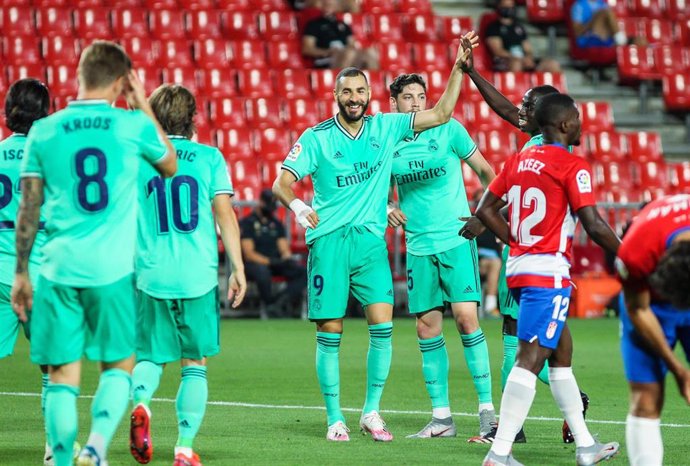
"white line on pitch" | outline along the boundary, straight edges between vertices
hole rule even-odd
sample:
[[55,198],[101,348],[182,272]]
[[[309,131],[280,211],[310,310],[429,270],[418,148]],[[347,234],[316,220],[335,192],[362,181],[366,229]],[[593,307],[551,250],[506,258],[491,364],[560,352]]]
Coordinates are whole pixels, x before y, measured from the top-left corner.
[[[281,409],[304,410],[325,410],[325,407],[321,406],[283,405],[275,405],[252,403],[220,401],[208,401],[208,405],[216,406],[237,407],[265,409]],[[0,396],[29,397],[41,397],[40,393],[26,392],[0,392]],[[428,414],[428,411],[401,410],[381,410],[382,413],[421,415]],[[598,420],[587,418],[587,423],[598,424],[625,425],[625,421]],[[528,417],[527,420],[540,421],[562,421],[562,418],[544,417]],[[661,427],[680,428],[690,428],[690,424],[661,423]],[[476,417],[477,413],[470,413],[456,412],[452,415],[463,417]],[[174,403],[175,399],[161,398],[153,398],[153,401],[169,403]],[[342,411],[351,412],[360,412],[362,409],[350,408],[342,408]],[[79,398],[93,398],[93,396],[87,395],[83,395]]]

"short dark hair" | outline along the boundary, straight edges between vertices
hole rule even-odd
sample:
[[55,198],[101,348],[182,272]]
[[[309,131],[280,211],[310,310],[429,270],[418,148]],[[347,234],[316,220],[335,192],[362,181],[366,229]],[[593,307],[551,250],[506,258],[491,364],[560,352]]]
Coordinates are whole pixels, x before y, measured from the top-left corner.
[[535,118],[539,127],[542,128],[546,126],[557,126],[565,117],[566,112],[574,108],[575,101],[567,94],[558,93],[543,96],[536,102],[535,113]]
[[649,278],[649,282],[655,292],[664,298],[670,301],[673,306],[678,309],[685,310],[690,309],[690,270],[690,241],[687,240],[683,241],[678,241],[671,245],[659,261],[656,268]]
[[360,76],[364,77],[365,81],[368,86],[368,80],[364,72],[358,68],[354,67],[346,67],[339,72],[336,77],[335,81],[337,85],[341,78],[348,77],[353,77]]
[[423,88],[426,93],[426,83],[424,79],[421,75],[412,73],[413,74],[402,74],[396,77],[390,85],[389,84],[390,96],[395,99],[402,91],[405,86],[412,84],[418,84],[423,87]]
[[19,80],[12,84],[8,92],[5,102],[5,121],[8,128],[14,132],[26,134],[30,129],[34,121],[43,118],[48,115],[50,106],[50,97],[47,87],[37,79],[29,78]]
[[561,92],[553,86],[549,85],[541,85],[539,86],[534,86],[531,90],[536,99],[540,98],[547,95],[558,94]]
[[196,113],[196,103],[193,94],[185,87],[178,85],[164,84],[159,87],[153,92],[149,98],[149,102],[154,113],[162,128],[167,134],[174,135],[180,135],[189,138],[194,134],[195,128],[193,119]]
[[126,75],[132,69],[131,61],[125,51],[120,45],[109,41],[97,40],[87,47],[82,53],[79,61],[78,72],[80,83],[85,89],[99,89],[111,84],[119,78]]

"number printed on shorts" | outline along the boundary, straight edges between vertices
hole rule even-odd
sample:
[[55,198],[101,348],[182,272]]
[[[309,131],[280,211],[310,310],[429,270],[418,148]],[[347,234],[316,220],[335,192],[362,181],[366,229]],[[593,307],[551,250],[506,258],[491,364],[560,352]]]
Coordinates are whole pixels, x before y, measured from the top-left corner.
[[558,295],[553,298],[552,302],[554,305],[554,307],[552,315],[552,319],[560,321],[565,322],[567,315],[569,303],[569,297]]
[[[513,185],[508,192],[508,204],[512,206],[510,223],[511,229],[511,235],[521,246],[529,246],[534,244],[541,240],[544,236],[532,235],[531,231],[537,225],[546,217],[546,197],[543,191],[535,187],[530,187],[522,194],[521,186]],[[532,212],[528,215],[520,223],[521,211],[524,207],[526,209],[533,208]]]
[[103,151],[97,148],[86,148],[77,152],[75,156],[75,167],[77,176],[79,180],[77,187],[77,199],[80,206],[88,212],[94,213],[104,210],[108,204],[108,188],[104,179],[107,173],[107,160]]
[[407,269],[407,285],[408,291],[412,290],[414,286],[414,281],[412,275],[412,269]]
[[313,285],[314,287],[317,291],[316,296],[320,296],[322,294],[324,285],[324,279],[322,275],[315,275],[313,278]]
[[[199,220],[198,211],[199,185],[195,178],[187,175],[182,175],[172,178],[170,185],[170,190],[172,221],[173,227],[178,231],[182,233],[191,233],[197,228]],[[150,179],[146,186],[146,196],[148,197],[155,192],[155,198],[158,221],[158,230],[159,234],[166,234],[170,232],[168,209],[167,192],[165,180],[158,176]],[[187,214],[183,217],[182,208],[182,195],[183,191],[187,193]]]

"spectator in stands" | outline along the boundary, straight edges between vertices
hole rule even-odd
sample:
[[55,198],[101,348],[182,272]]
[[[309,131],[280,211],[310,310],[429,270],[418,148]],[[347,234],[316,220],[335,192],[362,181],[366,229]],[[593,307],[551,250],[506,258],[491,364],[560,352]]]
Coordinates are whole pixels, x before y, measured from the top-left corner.
[[361,49],[357,45],[351,29],[348,25],[336,17],[339,6],[338,0],[321,0],[321,16],[306,23],[303,33],[302,44],[302,52],[304,56],[313,60],[314,68],[335,68],[356,67],[362,69],[379,69],[378,53],[372,48]]
[[496,10],[498,18],[487,26],[485,37],[487,47],[492,55],[494,71],[541,71],[560,72],[560,66],[558,62],[552,59],[545,58],[541,59],[535,58],[532,46],[528,39],[527,33],[524,27],[516,18],[515,0],[500,0],[497,5]]
[[629,42],[624,32],[619,29],[616,16],[614,12],[610,7],[606,0],[575,0],[571,8],[571,20],[576,40],[577,46],[581,48],[596,47],[610,47],[616,45],[625,45]]
[[[277,204],[271,190],[267,189],[261,192],[259,202],[253,213],[240,221],[242,251],[245,263],[245,271],[247,279],[256,282],[259,290],[260,299],[270,316],[279,317],[290,317],[301,314],[303,292],[306,287],[306,269],[293,259],[284,226],[274,215]],[[287,278],[287,287],[283,293],[274,296],[272,289],[272,279],[275,275]]]

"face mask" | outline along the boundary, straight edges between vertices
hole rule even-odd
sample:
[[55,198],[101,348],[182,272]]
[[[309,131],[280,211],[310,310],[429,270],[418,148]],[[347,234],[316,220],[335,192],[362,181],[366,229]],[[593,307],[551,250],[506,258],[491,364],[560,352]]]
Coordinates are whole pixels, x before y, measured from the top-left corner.
[[497,9],[497,11],[498,15],[504,18],[514,18],[516,15],[516,11],[515,7],[509,7],[505,8],[501,8]]
[[275,206],[271,204],[261,207],[261,211],[264,216],[271,216],[275,209]]

